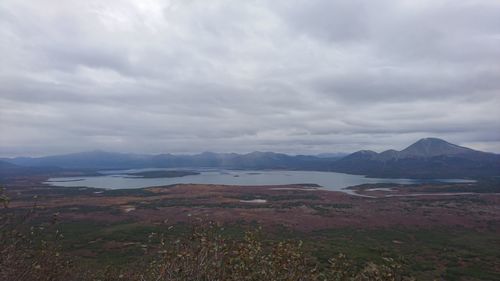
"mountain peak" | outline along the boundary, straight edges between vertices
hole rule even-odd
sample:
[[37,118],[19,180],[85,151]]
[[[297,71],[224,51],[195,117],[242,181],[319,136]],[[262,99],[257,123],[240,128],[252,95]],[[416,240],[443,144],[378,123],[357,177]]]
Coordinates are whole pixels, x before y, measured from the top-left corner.
[[415,142],[415,144],[420,143],[432,143],[436,144],[439,143],[448,144],[452,144],[442,139],[433,137],[426,137],[428,138],[423,138]]
[[374,151],[370,150],[360,150],[354,153],[358,154],[371,155],[373,155],[378,154]]
[[376,157],[379,154],[374,151],[368,150],[361,150],[356,152],[355,152],[343,158],[344,159],[358,160],[362,159],[366,160],[370,160]]
[[500,155],[478,151],[450,143],[444,140],[436,138],[425,138],[419,140],[401,151],[389,150],[379,153],[367,151],[359,151],[349,155],[333,163],[331,171],[365,175],[376,177],[424,178],[464,178],[490,176],[494,176],[499,175],[500,169]]
[[399,152],[399,157],[431,157],[445,155],[450,155],[463,154],[468,153],[474,150],[465,147],[459,146],[438,138],[423,138],[414,143],[403,150]]

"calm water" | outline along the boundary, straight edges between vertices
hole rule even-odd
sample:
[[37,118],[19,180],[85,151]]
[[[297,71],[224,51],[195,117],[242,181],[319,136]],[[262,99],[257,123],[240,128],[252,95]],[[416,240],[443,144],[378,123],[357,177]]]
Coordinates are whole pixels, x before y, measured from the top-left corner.
[[317,184],[326,189],[352,193],[342,188],[356,185],[370,183],[386,183],[409,184],[440,181],[445,182],[469,182],[464,180],[447,179],[430,181],[405,179],[389,179],[367,178],[363,176],[329,172],[301,171],[281,171],[217,170],[196,170],[202,174],[173,178],[140,178],[124,175],[124,173],[129,173],[142,171],[161,170],[163,169],[142,169],[136,170],[105,171],[105,176],[81,177],[55,178],[49,179],[46,183],[56,186],[79,187],[89,187],[111,189],[124,189],[166,185],[182,183],[211,184],[241,185],[245,186],[260,185],[311,184]]

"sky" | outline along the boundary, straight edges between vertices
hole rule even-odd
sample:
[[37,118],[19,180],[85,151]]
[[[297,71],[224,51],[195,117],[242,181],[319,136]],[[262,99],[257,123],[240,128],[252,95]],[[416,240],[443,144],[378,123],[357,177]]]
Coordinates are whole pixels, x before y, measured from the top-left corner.
[[1,0],[0,8],[0,156],[47,155],[99,149],[109,151],[143,153],[172,153],[273,151],[294,154],[311,154],[331,152],[350,152],[361,149],[401,149],[423,137],[439,137],[454,143],[482,150],[500,153],[500,0],[282,0],[265,1],[203,0],[156,1],[152,0],[36,0]]

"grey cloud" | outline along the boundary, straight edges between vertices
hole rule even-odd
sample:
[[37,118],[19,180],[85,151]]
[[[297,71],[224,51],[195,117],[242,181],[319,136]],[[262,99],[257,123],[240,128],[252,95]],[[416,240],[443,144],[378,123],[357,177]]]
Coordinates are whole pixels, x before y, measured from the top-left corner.
[[320,38],[329,41],[342,42],[355,41],[364,39],[368,36],[369,28],[369,24],[366,19],[370,1],[358,0],[350,0],[328,1],[314,0],[310,1],[302,0],[296,1],[278,1],[276,9],[277,14],[281,15],[285,21],[289,24],[291,29],[295,32],[297,31],[302,32],[306,35]]
[[496,132],[500,125],[500,36],[499,4],[496,0],[438,1],[299,0],[293,1],[169,1],[18,1],[8,0],[0,3],[0,51],[3,57],[0,69],[0,155],[50,154],[95,149],[152,153],[165,152],[236,151],[266,150],[291,153],[314,153],[374,149],[401,148],[421,137],[434,136],[500,153],[500,135]]
[[491,99],[491,91],[497,91],[500,87],[500,69],[471,70],[467,69],[456,71],[445,71],[432,68],[421,69],[416,67],[413,71],[406,69],[382,69],[369,72],[363,70],[341,75],[334,75],[313,79],[310,84],[326,96],[331,96],[343,100],[356,100],[362,102],[413,101],[423,99],[437,99],[472,96],[477,100]]

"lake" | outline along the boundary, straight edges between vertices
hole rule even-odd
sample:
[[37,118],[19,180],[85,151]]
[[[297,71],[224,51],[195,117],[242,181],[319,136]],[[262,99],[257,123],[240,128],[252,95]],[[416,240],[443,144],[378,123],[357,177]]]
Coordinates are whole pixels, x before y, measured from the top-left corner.
[[369,178],[363,176],[329,172],[305,171],[294,171],[272,170],[261,171],[239,170],[190,170],[199,172],[201,174],[172,178],[146,178],[132,177],[125,174],[145,171],[166,170],[173,170],[171,169],[134,169],[132,170],[102,171],[103,176],[70,177],[62,178],[50,178],[46,183],[55,186],[78,187],[88,187],[110,189],[125,189],[167,185],[183,183],[204,184],[217,184],[246,186],[267,185],[308,184],[316,184],[328,190],[347,192],[348,193],[353,193],[349,190],[345,190],[346,187],[363,184],[384,183],[407,184],[438,182],[449,182],[453,183],[474,182],[466,180],[454,179],[430,180],[400,179],[391,179]]

